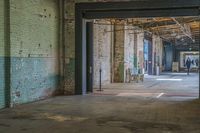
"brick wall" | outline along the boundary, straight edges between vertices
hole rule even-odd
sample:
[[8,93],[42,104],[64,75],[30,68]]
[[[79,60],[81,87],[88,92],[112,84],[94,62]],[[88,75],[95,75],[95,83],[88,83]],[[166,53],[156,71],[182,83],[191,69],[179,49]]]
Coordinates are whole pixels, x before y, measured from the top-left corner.
[[138,61],[137,59],[138,65],[138,69],[141,74],[143,72],[144,64],[143,65],[144,61],[144,56],[143,52],[144,46],[144,33],[140,33],[137,35],[138,45],[137,43],[138,47],[138,52],[137,53]]
[[115,30],[114,35],[114,82],[118,83],[123,82],[124,82],[124,25],[115,25],[114,30]]
[[[96,88],[99,84],[99,70],[101,67],[102,71],[102,84],[109,84],[111,81],[111,45],[112,37],[111,27],[110,23],[105,22],[101,20],[102,21],[98,21],[98,23],[104,23],[105,25],[94,24],[94,49],[93,53],[94,59],[93,64],[94,62],[94,76],[93,74],[94,81],[94,85]],[[108,25],[106,25],[107,23]]]
[[66,95],[70,95],[74,94],[75,88],[75,3],[84,2],[94,2],[97,0],[65,0],[65,32],[66,30],[65,37],[65,56],[64,73],[64,94]]
[[[65,28],[66,32],[65,37],[66,40],[65,45],[65,52],[66,50],[65,57],[65,71],[64,75],[65,79],[65,84],[64,91],[65,89],[65,94],[74,94],[75,86],[75,44],[75,29],[74,25],[75,21],[74,19],[75,9],[75,3],[84,2],[94,2],[96,1],[101,2],[114,1],[112,2],[121,1],[126,1],[124,0],[65,0],[66,4],[65,5],[65,22],[66,26]],[[120,57],[119,61],[116,65],[114,75],[119,75],[114,77],[118,77],[119,78],[114,80],[118,82],[118,81],[123,82],[124,80],[124,58],[122,58]],[[138,40],[138,38],[136,34],[135,41],[136,41],[134,48],[135,46],[134,57],[133,55],[134,61],[134,66],[136,69],[137,72],[138,64],[138,59],[137,57],[142,53],[138,51],[137,48],[138,45],[136,43],[140,43],[143,41],[141,38],[140,42],[137,42]],[[128,1],[139,1],[137,0],[125,0]],[[139,67],[141,67],[143,66],[142,62]],[[123,39],[124,34],[121,36]],[[142,60],[142,58],[139,59]],[[124,46],[119,46],[122,47]]]
[[[155,72],[157,70],[155,70],[158,65],[160,68],[160,72],[162,68],[162,61],[163,47],[163,43],[162,39],[158,36],[157,35],[153,35],[152,37],[153,49],[153,54],[154,52],[153,57],[153,64],[154,68],[153,68]],[[156,74],[156,72],[153,73]]]
[[124,37],[125,35],[124,44],[124,73],[125,77],[124,78],[125,82],[128,81],[129,77],[128,72],[130,70],[132,71],[134,67],[134,31],[132,30],[133,28],[133,26],[125,26],[125,33]]
[[58,0],[41,0],[37,1],[33,0],[10,0],[10,31],[11,53],[10,58],[11,62],[10,66],[11,70],[11,76],[10,74],[11,82],[11,106],[16,104],[25,103],[45,98],[54,94],[58,88],[59,76],[58,56],[59,32],[59,17]]

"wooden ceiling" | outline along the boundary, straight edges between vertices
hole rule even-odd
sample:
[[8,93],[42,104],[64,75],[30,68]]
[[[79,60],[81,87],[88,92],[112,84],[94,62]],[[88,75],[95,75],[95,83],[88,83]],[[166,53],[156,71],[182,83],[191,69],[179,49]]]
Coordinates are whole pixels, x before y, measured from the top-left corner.
[[106,21],[108,21],[112,24],[122,24],[131,25],[135,27],[143,30],[151,34],[155,34],[158,35],[165,40],[171,42],[177,46],[182,47],[191,47],[197,49],[199,48],[199,44],[200,38],[199,39],[200,33],[200,17],[192,16],[188,17],[171,17],[165,18],[167,17],[151,18],[140,18],[120,19],[110,19]]
[[[200,17],[172,17],[168,18],[155,18],[137,19],[129,20],[128,19],[127,24],[132,24],[133,26],[137,26],[154,34],[158,35],[164,39],[171,42],[177,46],[178,47],[190,47],[194,49],[198,49],[199,45],[200,37],[199,39],[200,33],[200,26],[199,28],[200,22]],[[131,20],[132,22],[132,23],[130,22]]]

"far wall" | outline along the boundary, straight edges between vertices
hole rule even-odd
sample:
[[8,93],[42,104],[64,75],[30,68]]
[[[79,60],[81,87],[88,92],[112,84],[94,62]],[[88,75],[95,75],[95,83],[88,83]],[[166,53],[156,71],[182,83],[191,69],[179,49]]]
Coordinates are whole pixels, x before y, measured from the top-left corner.
[[[114,83],[122,83],[128,81],[129,75],[129,69],[131,74],[136,74],[139,72],[144,74],[144,32],[138,30],[137,32],[133,30],[133,26],[127,26],[122,24],[116,25],[112,25],[104,20],[98,20],[98,24],[94,24],[94,52],[93,54],[94,58],[93,65],[94,69],[93,80],[94,86],[96,89],[99,85],[100,75],[99,70],[102,69],[102,78],[101,80],[103,85],[109,84],[113,82]],[[152,74],[156,74],[156,68],[159,68],[160,71],[162,71],[162,67],[163,47],[163,40],[159,36],[153,35],[152,38],[152,51],[148,52],[152,52]]]
[[186,65],[185,64],[188,57],[190,58],[192,62],[191,67],[192,68],[197,68],[199,64],[199,52],[197,51],[183,51],[185,52],[180,52],[180,68],[186,68]]

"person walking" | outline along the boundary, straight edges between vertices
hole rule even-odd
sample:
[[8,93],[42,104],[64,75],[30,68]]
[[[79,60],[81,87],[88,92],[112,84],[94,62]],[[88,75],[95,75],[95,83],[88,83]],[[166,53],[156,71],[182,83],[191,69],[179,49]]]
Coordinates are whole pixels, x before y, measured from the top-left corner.
[[186,63],[187,71],[187,75],[189,75],[191,65],[191,61],[189,57],[188,56]]

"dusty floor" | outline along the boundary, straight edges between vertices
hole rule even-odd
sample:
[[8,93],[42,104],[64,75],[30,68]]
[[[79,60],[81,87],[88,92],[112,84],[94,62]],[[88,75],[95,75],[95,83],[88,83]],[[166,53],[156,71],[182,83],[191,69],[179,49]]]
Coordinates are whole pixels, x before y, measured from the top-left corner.
[[[149,77],[149,79],[145,81],[145,86],[153,86],[149,88],[146,88],[140,83],[132,89],[133,85],[127,85],[126,91],[125,91],[117,85],[113,84],[102,92],[96,92],[93,94],[82,96],[57,97],[34,103],[19,106],[12,109],[8,109],[0,110],[0,133],[200,133],[200,100],[195,99],[198,94],[194,94],[197,90],[195,86],[197,75],[193,74],[190,82],[185,81],[188,77],[177,75],[171,77],[171,79],[176,78],[182,78],[184,82],[183,82],[178,85],[176,83],[176,90],[172,87],[175,83],[171,81],[165,82],[158,81],[153,84],[149,81],[157,79],[154,77]],[[162,92],[166,94],[157,98],[158,94]],[[118,92],[113,93],[113,89]],[[168,78],[168,75],[162,75]],[[136,95],[135,93],[139,93],[141,95]],[[189,85],[184,88],[185,84]],[[128,93],[133,93],[130,95],[126,94]],[[187,84],[191,82],[193,84]],[[172,88],[168,90],[167,88]]]
[[103,90],[102,92],[97,91],[100,89],[95,89],[94,94],[97,95],[106,95],[125,96],[146,97],[156,98],[170,100],[170,99],[175,100],[193,99],[198,98],[199,94],[199,74],[197,73],[190,73],[192,74],[188,75],[185,73],[163,73],[159,76],[153,76],[145,75],[145,77],[144,82],[134,83],[136,82],[126,83],[116,83],[102,86]]

